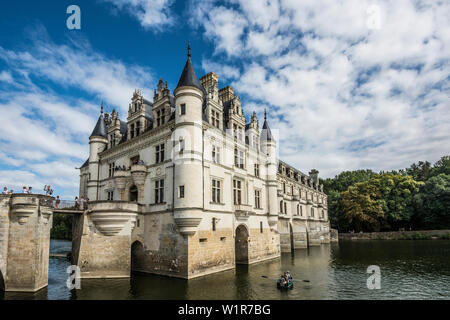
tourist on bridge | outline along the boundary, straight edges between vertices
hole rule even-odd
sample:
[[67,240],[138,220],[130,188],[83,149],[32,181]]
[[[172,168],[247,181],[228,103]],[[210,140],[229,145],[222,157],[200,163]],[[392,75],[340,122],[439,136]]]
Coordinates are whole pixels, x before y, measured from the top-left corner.
[[28,188],[28,193],[31,194],[32,194],[32,188],[30,185]]
[[75,197],[75,209],[78,210],[80,209],[80,201],[78,197]]
[[2,194],[8,194],[7,186],[6,188],[5,186],[2,192]]
[[61,201],[58,195],[56,198],[55,205],[55,207],[58,208]]
[[24,186],[22,192],[22,193],[27,194],[28,192],[28,190],[26,186]]

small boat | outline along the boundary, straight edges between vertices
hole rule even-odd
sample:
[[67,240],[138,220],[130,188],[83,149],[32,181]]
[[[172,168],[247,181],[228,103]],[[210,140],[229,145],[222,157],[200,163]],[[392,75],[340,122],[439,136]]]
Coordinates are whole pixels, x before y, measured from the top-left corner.
[[279,278],[277,281],[277,288],[281,290],[286,289],[286,290],[294,288],[293,287],[293,279],[290,277],[287,282],[288,283],[283,284],[282,278]]

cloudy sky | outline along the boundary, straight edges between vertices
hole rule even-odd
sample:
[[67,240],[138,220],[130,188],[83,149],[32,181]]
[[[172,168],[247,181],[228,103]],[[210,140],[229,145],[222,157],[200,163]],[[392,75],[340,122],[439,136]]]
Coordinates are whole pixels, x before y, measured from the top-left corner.
[[[385,170],[404,168],[420,160],[437,161],[441,156],[450,154],[450,1],[424,1],[401,0],[383,1],[347,0],[245,0],[211,1],[137,0],[21,1],[0,2],[0,185],[19,190],[24,184],[40,191],[44,184],[51,184],[64,199],[72,199],[78,193],[78,167],[88,158],[88,139],[99,113],[101,101],[111,110],[114,106],[124,120],[132,92],[138,87],[150,99],[160,77],[168,81],[170,90],[175,87],[185,62],[187,39],[191,40],[194,65],[198,76],[214,70],[219,76],[220,88],[230,84],[241,98],[247,118],[255,110],[261,119],[266,107],[271,128],[279,131],[280,158],[305,172],[316,167],[322,177],[331,177],[343,170],[366,168]],[[66,7],[75,3],[81,8],[81,30],[68,30]]]

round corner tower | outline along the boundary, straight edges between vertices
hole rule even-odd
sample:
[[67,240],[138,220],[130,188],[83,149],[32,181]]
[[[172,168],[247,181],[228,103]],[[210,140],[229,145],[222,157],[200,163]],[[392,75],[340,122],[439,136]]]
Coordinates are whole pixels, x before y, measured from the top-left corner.
[[176,89],[174,90],[175,102],[175,128],[172,136],[174,140],[174,148],[173,152],[174,166],[174,219],[181,233],[185,236],[194,234],[202,218],[203,202],[203,166],[202,162],[203,156],[202,112],[204,95],[204,90],[197,78],[192,64],[189,44],[188,49],[188,57]]

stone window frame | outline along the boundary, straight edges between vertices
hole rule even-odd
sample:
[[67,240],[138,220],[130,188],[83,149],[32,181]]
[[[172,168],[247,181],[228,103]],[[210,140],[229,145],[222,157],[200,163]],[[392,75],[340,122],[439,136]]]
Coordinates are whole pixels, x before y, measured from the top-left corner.
[[114,199],[114,190],[112,189],[108,190],[106,190],[106,200],[109,201],[113,201]]
[[116,162],[112,162],[108,164],[108,176],[109,178],[114,177],[115,163]]
[[245,155],[244,150],[242,150],[236,146],[235,145],[234,152],[234,166],[241,169],[245,169]]
[[259,163],[254,163],[254,173],[255,177],[259,177],[258,178],[260,177],[260,172]]
[[185,187],[184,185],[180,185],[178,188],[178,198],[185,198]]
[[155,163],[161,163],[165,161],[165,143],[162,143],[155,146]]
[[[211,177],[211,203],[214,204],[222,204],[223,196],[223,178],[215,177]],[[218,194],[218,199],[217,200],[217,196]],[[219,184],[217,187],[217,183]],[[213,192],[216,191],[216,193]],[[216,183],[213,182],[215,181]]]
[[156,204],[160,204],[164,203],[164,191],[165,185],[164,180],[166,179],[157,179],[153,181],[155,182],[154,189],[155,199],[154,203]]
[[261,204],[261,199],[262,193],[260,188],[255,188],[254,190],[255,202],[255,206],[253,206],[257,209],[262,209]]
[[220,158],[221,152],[220,147],[214,144],[212,145],[211,154],[212,162],[218,164],[220,164],[221,163]]
[[186,115],[186,104],[182,103],[184,104],[180,104],[180,116],[185,115]]
[[[236,205],[240,205],[244,203],[243,194],[244,196],[244,187],[245,181],[242,179],[235,177],[233,177],[232,187],[233,193],[233,204]],[[237,195],[237,199],[236,197]]]

